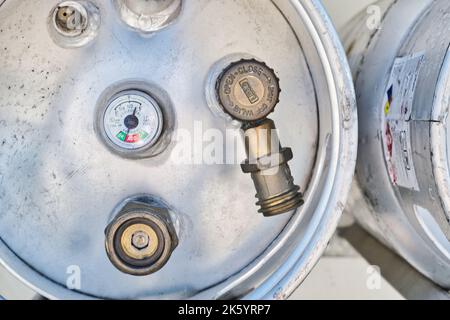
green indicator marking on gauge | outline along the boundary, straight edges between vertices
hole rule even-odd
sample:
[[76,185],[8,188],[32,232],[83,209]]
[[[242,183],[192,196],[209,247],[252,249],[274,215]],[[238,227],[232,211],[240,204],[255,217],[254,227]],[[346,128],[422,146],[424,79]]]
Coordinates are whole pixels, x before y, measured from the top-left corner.
[[139,134],[139,135],[141,139],[142,140],[146,139],[149,135],[147,132],[143,131],[142,130]]
[[127,134],[125,132],[121,131],[121,132],[117,134],[117,138],[122,141],[126,141],[125,140],[127,136]]

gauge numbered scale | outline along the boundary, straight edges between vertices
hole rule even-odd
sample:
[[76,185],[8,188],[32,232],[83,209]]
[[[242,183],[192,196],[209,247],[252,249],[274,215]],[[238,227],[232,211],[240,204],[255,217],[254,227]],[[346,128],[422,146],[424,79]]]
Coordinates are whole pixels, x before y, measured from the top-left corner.
[[153,146],[158,140],[161,134],[163,127],[163,116],[160,108],[155,99],[142,91],[125,91],[118,94],[110,100],[105,109],[102,117],[100,126],[107,138],[108,145],[114,149],[130,153]]

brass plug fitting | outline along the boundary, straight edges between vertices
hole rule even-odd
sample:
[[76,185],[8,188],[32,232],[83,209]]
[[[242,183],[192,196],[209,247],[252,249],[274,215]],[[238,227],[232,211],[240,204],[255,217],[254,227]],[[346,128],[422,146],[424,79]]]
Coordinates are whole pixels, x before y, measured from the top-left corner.
[[258,123],[250,126],[245,126],[245,141],[248,159],[241,166],[244,173],[250,173],[257,191],[256,197],[260,200],[256,204],[261,207],[259,211],[266,216],[274,216],[291,211],[303,205],[304,201],[299,186],[295,185],[288,163],[293,157],[292,148],[282,148],[278,136],[274,122],[268,118]]
[[172,253],[178,245],[178,238],[168,209],[161,204],[149,197],[143,196],[128,200],[120,206],[118,214],[108,226],[105,231],[106,237],[105,243],[107,255],[114,266],[121,271],[128,274],[136,276],[144,276],[149,275],[158,271],[167,263]]

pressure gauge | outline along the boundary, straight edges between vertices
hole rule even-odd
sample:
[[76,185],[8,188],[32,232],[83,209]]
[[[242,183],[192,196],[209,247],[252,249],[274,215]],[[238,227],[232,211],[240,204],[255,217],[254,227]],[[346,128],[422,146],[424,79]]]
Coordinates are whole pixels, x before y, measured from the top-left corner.
[[148,94],[138,90],[126,90],[115,95],[107,102],[100,115],[98,125],[102,134],[103,139],[112,150],[118,152],[122,155],[132,157],[146,151],[157,143],[162,133],[164,120],[162,111],[157,101]]

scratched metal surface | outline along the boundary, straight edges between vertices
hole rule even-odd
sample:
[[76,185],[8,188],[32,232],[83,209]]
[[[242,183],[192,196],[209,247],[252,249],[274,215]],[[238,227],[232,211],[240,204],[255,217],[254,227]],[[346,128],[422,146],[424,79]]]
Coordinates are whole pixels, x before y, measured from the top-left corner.
[[[354,214],[359,222],[426,276],[444,288],[450,287],[450,226],[448,216],[449,195],[448,190],[449,163],[448,158],[448,124],[447,120],[448,106],[448,34],[449,6],[448,1],[402,1],[387,0],[376,3],[384,8],[380,29],[369,31],[365,25],[364,15],[347,26],[348,33],[343,35],[353,73],[358,97],[360,128],[359,160],[357,166],[357,176],[347,209]],[[387,168],[382,140],[385,128],[383,108],[387,85],[394,61],[398,57],[404,57],[413,54],[423,54],[425,59],[418,76],[409,123],[411,142],[406,142],[412,153],[406,159],[415,169],[418,189],[414,190],[392,184]]]
[[[118,24],[110,2],[96,1],[102,12],[102,27],[96,40],[90,47],[73,50],[61,49],[52,42],[47,33],[46,17],[57,1],[9,1],[3,5],[0,14],[0,71],[0,220],[0,232],[4,262],[14,265],[19,276],[51,297],[73,297],[73,293],[64,291],[67,267],[77,265],[82,271],[82,295],[94,297],[119,298],[192,297],[206,288],[235,279],[230,276],[251,270],[252,263],[266,263],[263,275],[278,269],[279,265],[269,259],[274,256],[285,257],[294,252],[297,242],[305,249],[305,257],[299,249],[290,259],[291,273],[270,281],[272,286],[283,279],[288,282],[272,289],[284,295],[291,292],[307,274],[323,250],[337,223],[350,182],[354,162],[355,118],[353,97],[345,62],[336,36],[317,1],[304,1],[317,26],[325,30],[323,52],[331,55],[332,67],[325,74],[311,44],[307,53],[315,65],[309,69],[302,49],[291,26],[271,1],[226,2],[201,0],[188,2],[179,19],[172,27],[150,38],[143,38]],[[254,188],[249,177],[241,173],[239,166],[173,165],[167,155],[147,161],[128,161],[112,155],[96,138],[93,128],[94,108],[99,95],[112,83],[129,78],[140,78],[158,84],[168,92],[176,109],[177,127],[193,131],[194,121],[201,120],[204,129],[215,128],[224,131],[227,125],[209,111],[203,95],[205,79],[212,65],[226,55],[240,52],[250,53],[264,61],[277,71],[283,89],[280,106],[273,117],[279,125],[282,144],[292,147],[295,155],[292,167],[296,182],[306,188],[311,205],[290,221],[291,215],[268,219],[256,214]],[[110,264],[104,250],[104,229],[116,204],[128,196],[144,191],[161,197],[177,210],[181,225],[180,244],[167,266],[156,275],[140,278],[123,275]],[[321,133],[316,98],[317,91],[321,109],[333,108],[332,112],[320,113]],[[286,241],[295,236],[296,240],[283,247],[278,236],[284,232]],[[321,167],[329,155],[335,163]],[[308,193],[324,187],[329,193]],[[335,88],[329,84],[332,72],[335,78]],[[269,287],[262,289],[260,295],[272,291]],[[335,166],[339,166],[343,172],[336,173]],[[244,279],[237,284],[248,286]],[[264,256],[268,248],[273,255]],[[218,293],[210,289],[209,297]]]

